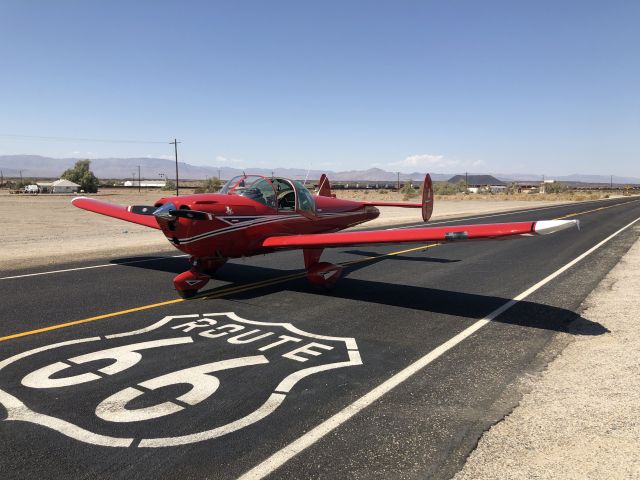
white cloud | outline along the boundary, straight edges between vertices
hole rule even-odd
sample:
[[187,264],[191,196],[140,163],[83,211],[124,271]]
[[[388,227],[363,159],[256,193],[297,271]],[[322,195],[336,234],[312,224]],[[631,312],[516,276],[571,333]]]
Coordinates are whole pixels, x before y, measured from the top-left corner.
[[462,161],[435,154],[416,154],[408,156],[403,160],[389,163],[389,166],[405,172],[421,171],[444,170],[455,168],[466,167],[473,167],[480,166],[484,164],[483,160],[467,161]]

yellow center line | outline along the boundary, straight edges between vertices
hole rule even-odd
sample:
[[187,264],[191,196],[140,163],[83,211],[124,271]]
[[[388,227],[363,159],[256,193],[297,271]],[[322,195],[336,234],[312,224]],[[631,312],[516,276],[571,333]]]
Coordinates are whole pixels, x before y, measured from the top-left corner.
[[[0,337],[0,342],[69,327],[124,315],[132,313],[185,302],[182,298],[174,299],[118,311],[68,322],[48,326]],[[243,292],[273,285],[284,283],[293,279],[301,278],[305,276],[307,272],[300,272],[253,283],[226,288],[224,288],[217,292],[208,293],[204,293],[194,298],[201,299],[211,299],[223,297],[230,294]],[[432,244],[398,251],[342,263],[341,265],[344,266],[367,262],[386,257],[390,257],[411,252],[435,247],[440,244]]]
[[633,200],[633,201],[618,203],[619,204],[605,206],[589,210],[570,214],[556,218],[556,220],[564,219],[576,216],[595,212],[611,208],[627,205],[631,203],[636,203],[640,200]]

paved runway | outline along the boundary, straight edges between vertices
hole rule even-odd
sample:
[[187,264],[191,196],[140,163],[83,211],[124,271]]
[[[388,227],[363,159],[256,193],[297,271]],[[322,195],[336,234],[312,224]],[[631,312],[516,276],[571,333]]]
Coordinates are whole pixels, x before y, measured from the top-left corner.
[[[170,279],[187,268],[185,258],[149,254],[148,258],[121,259],[108,265],[71,262],[52,273],[36,269],[3,273],[0,282],[0,430],[0,470],[3,478],[225,478],[445,478],[449,478],[458,470],[484,430],[505,416],[518,401],[514,384],[522,376],[542,368],[557,348],[554,335],[572,322],[577,335],[603,335],[607,330],[580,317],[578,305],[640,235],[640,200],[632,197],[450,221],[456,225],[570,217],[580,219],[583,229],[542,237],[423,246],[412,244],[327,250],[322,260],[349,263],[344,277],[329,294],[310,286],[301,274],[302,253],[286,252],[229,262],[208,286],[207,297],[186,301],[177,298]],[[602,244],[565,270],[560,270],[598,244]]]

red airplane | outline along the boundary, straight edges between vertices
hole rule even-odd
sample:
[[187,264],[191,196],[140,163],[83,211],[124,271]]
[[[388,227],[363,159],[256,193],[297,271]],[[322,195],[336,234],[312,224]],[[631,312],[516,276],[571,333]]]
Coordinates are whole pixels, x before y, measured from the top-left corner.
[[229,259],[268,253],[284,249],[302,249],[307,276],[312,283],[328,287],[332,286],[341,275],[343,267],[319,260],[324,248],[354,245],[411,242],[441,242],[551,233],[578,225],[576,220],[555,220],[459,226],[447,226],[365,231],[336,232],[377,218],[379,214],[378,206],[421,208],[423,220],[427,223],[433,211],[433,190],[431,178],[426,174],[421,203],[371,202],[351,201],[335,198],[326,175],[321,176],[317,195],[312,195],[301,182],[284,178],[253,175],[238,176],[228,181],[218,193],[160,198],[153,206],[121,206],[84,197],[73,198],[72,202],[76,207],[160,230],[175,247],[189,255],[190,269],[174,278],[175,288],[183,298],[191,298],[208,282],[215,271]]

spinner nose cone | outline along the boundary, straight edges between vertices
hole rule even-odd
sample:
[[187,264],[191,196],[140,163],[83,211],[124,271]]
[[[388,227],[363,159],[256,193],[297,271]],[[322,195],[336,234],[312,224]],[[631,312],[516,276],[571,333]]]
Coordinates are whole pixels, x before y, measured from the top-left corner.
[[535,233],[542,235],[551,234],[563,230],[575,227],[579,229],[580,228],[578,220],[546,220],[542,221],[536,221],[534,228]]

